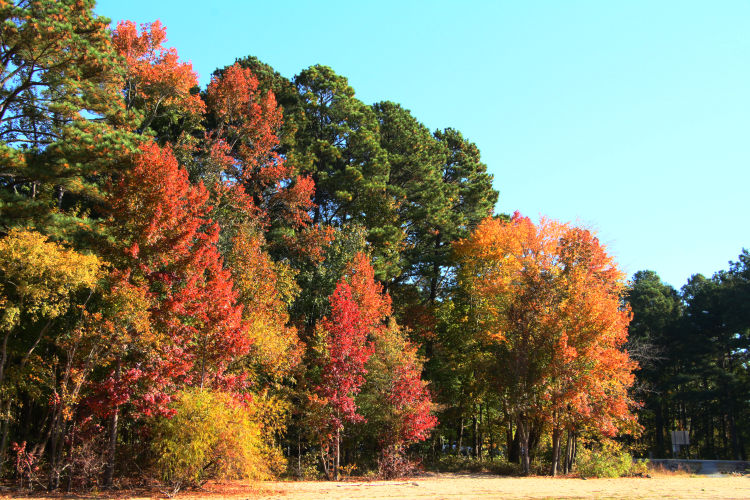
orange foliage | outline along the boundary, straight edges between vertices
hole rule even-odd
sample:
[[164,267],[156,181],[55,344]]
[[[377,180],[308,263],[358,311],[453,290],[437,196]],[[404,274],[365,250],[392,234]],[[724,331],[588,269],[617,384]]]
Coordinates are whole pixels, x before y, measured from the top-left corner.
[[126,72],[124,84],[126,104],[129,110],[140,110],[142,116],[139,131],[147,129],[153,120],[169,108],[179,108],[182,113],[200,116],[204,110],[204,105],[199,95],[190,93],[192,88],[198,85],[197,75],[189,62],[180,62],[176,49],[162,46],[166,39],[166,29],[158,20],[152,23],[141,25],[140,33],[133,21],[120,21],[113,34],[113,43],[118,53],[125,58]]
[[619,430],[636,429],[635,418],[630,411],[635,404],[628,395],[636,365],[621,348],[626,340],[630,313],[620,300],[625,284],[624,276],[595,236],[588,230],[544,219],[537,225],[516,213],[510,221],[486,219],[470,237],[457,243],[456,251],[462,263],[460,281],[469,291],[475,310],[477,333],[485,343],[498,345],[499,383],[510,408],[520,419],[533,416],[545,418],[556,428],[581,429],[589,426],[606,435],[613,435]]

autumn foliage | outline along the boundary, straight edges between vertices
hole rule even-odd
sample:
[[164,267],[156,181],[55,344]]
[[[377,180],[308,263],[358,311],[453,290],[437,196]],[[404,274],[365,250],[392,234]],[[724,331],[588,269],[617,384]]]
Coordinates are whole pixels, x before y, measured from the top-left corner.
[[[504,367],[497,381],[499,392],[520,426],[522,450],[528,450],[528,438],[532,422],[540,419],[551,426],[553,445],[553,474],[556,469],[563,429],[573,433],[590,427],[607,436],[614,436],[621,429],[636,429],[631,411],[635,404],[628,395],[636,365],[622,348],[626,340],[630,313],[620,300],[626,283],[623,276],[591,231],[543,219],[538,226],[516,212],[509,221],[494,219],[485,220],[468,239],[458,243],[456,251],[461,259],[461,280],[474,305],[475,334],[486,344],[498,349],[497,363]],[[528,451],[523,455],[524,467],[528,473]]]
[[124,58],[125,66],[124,97],[126,109],[136,115],[139,133],[147,130],[154,120],[172,113],[199,115],[204,111],[205,105],[198,95],[190,92],[193,87],[197,86],[197,76],[190,63],[180,61],[176,49],[165,47],[166,29],[159,21],[142,25],[140,29],[131,21],[120,21],[114,31],[112,41],[115,49]]
[[383,477],[394,477],[450,453],[472,453],[478,460],[498,458],[501,434],[507,437],[508,460],[520,448],[526,472],[543,433],[549,433],[555,473],[563,437],[607,438],[637,430],[630,390],[636,365],[623,348],[631,313],[621,300],[625,284],[619,270],[591,231],[552,221],[491,217],[497,194],[477,147],[452,128],[432,133],[397,103],[368,106],[358,100],[346,79],[324,66],[312,66],[290,81],[251,56],[216,71],[202,90],[192,65],[167,45],[166,28],[158,21],[141,25],[122,20],[111,32],[88,0],[0,2],[1,29],[0,192],[0,472],[26,487],[101,489],[143,480],[175,491],[219,478],[265,478],[280,474],[329,477],[375,469]]

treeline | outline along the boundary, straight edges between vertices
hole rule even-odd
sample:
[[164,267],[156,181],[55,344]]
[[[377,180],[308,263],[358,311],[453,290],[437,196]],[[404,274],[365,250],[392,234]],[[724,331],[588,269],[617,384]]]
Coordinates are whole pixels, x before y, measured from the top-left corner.
[[527,474],[537,459],[570,470],[578,443],[602,443],[621,432],[638,433],[629,392],[635,366],[623,349],[629,312],[621,299],[626,282],[590,231],[558,223],[492,215],[498,196],[476,146],[452,128],[432,132],[396,103],[362,104],[344,78],[325,66],[311,66],[290,80],[251,56],[216,71],[202,90],[190,65],[165,46],[165,29],[157,22],[140,27],[125,21],[110,31],[109,20],[94,15],[89,0],[23,0],[0,5],[2,78],[0,101],[0,333],[0,465],[22,484],[72,488],[115,485],[130,477],[159,479],[175,489],[214,477],[322,476],[332,479],[353,471],[376,470],[385,477],[408,473],[418,457],[433,461],[448,453],[518,462]]
[[[638,415],[645,430],[641,438],[641,452],[644,456],[719,459],[743,460],[748,458],[747,447],[750,437],[750,310],[750,256],[745,249],[728,269],[717,272],[710,279],[698,274],[691,277],[679,292],[661,280],[652,270],[635,273],[628,296],[634,315],[630,328],[630,349],[638,354],[641,366],[638,376],[638,395],[644,404]],[[673,450],[670,431],[689,431],[690,445]]]

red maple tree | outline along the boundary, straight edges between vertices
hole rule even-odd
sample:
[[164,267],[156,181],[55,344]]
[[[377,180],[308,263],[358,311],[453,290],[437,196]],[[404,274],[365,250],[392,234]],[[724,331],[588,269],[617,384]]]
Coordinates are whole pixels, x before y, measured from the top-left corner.
[[206,91],[207,110],[215,123],[213,128],[206,136],[207,161],[224,182],[238,191],[238,196],[247,196],[255,207],[261,210],[263,222],[280,224],[297,229],[310,223],[308,212],[313,207],[314,182],[308,177],[295,175],[289,163],[278,154],[279,138],[278,134],[283,120],[281,107],[277,103],[273,92],[261,93],[257,79],[250,69],[234,64],[213,77]]
[[112,223],[126,279],[139,286],[150,301],[149,311],[154,329],[163,334],[150,359],[136,359],[145,382],[139,405],[145,413],[167,413],[168,395],[178,387],[188,385],[211,386],[241,390],[243,378],[241,374],[227,374],[230,362],[248,352],[249,343],[242,320],[242,307],[237,303],[230,272],[225,269],[217,248],[218,226],[209,219],[208,191],[200,184],[190,185],[185,170],[180,168],[169,147],[162,148],[149,142],[134,156],[132,168],[114,188],[112,194]]

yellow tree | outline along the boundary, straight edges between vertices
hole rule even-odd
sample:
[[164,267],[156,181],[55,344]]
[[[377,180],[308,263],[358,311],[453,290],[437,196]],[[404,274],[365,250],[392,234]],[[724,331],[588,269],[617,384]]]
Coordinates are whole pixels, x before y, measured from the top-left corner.
[[3,312],[0,318],[0,331],[2,335],[2,345],[0,349],[0,388],[2,388],[3,428],[0,458],[4,459],[13,394],[6,381],[10,359],[16,378],[21,376],[34,351],[50,331],[56,319],[66,314],[77,303],[75,299],[78,293],[93,291],[100,277],[101,262],[97,257],[78,253],[48,240],[37,232],[14,229],[0,241],[0,308]]

